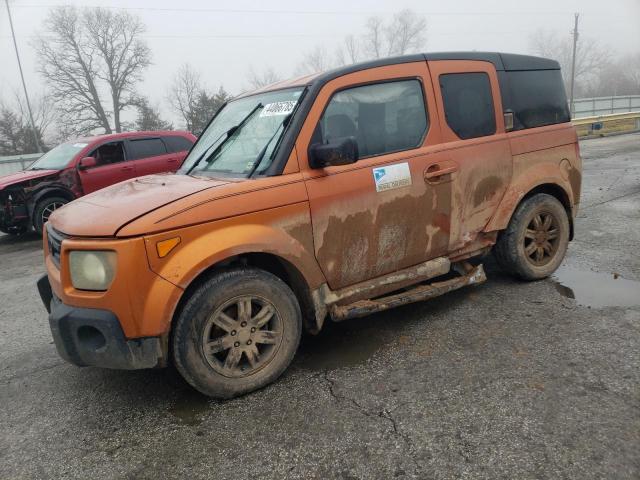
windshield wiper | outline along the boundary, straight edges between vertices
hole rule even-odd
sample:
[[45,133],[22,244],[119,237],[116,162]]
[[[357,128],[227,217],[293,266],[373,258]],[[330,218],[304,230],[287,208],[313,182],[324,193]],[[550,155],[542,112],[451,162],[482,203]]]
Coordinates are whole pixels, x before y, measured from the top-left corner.
[[[193,164],[186,173],[187,175],[191,173],[200,162],[205,158],[215,158],[215,156],[226,142],[231,138],[234,133],[241,129],[254,114],[257,111],[263,107],[262,103],[258,103],[240,122],[221,134],[203,153]],[[225,137],[223,141],[218,144],[214,151],[208,154],[212,147],[218,143],[223,137]]]
[[258,169],[262,162],[269,146],[273,141],[276,137],[282,126],[283,130],[287,125],[291,117],[289,113],[278,127],[272,136],[261,150],[255,160],[251,170],[247,175],[246,178],[251,178]]

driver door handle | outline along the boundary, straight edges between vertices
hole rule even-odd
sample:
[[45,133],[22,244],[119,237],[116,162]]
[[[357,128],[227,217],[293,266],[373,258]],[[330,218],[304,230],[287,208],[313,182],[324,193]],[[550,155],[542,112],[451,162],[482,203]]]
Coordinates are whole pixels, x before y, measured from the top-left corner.
[[457,165],[451,165],[431,164],[424,172],[424,179],[429,182],[441,180],[441,177],[452,174],[458,170]]

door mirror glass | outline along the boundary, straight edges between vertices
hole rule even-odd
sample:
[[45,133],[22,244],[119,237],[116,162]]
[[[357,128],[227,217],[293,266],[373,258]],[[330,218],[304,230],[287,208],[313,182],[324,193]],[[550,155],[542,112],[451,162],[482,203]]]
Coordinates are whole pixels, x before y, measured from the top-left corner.
[[309,162],[311,168],[324,168],[329,166],[348,165],[356,162],[358,158],[358,147],[356,139],[352,136],[337,138],[327,143],[322,143],[311,145],[309,153]]
[[88,156],[90,157],[85,157],[80,160],[79,165],[79,169],[81,170],[85,170],[97,166],[97,162],[95,157]]

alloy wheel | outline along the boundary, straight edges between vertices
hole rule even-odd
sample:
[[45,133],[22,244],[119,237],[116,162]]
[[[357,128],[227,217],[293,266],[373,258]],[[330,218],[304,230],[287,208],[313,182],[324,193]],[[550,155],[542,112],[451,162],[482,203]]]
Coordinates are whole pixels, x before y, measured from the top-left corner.
[[539,211],[534,214],[526,228],[524,236],[524,252],[526,257],[529,262],[536,266],[541,266],[550,262],[557,253],[559,245],[559,225],[558,221],[553,214],[547,211]]
[[227,377],[242,377],[250,375],[265,367],[274,357],[282,341],[283,329],[279,314],[273,304],[264,298],[255,296],[243,296],[234,298],[226,302],[211,315],[204,327],[202,343],[204,355],[211,367],[217,372]]
[[42,226],[43,225],[48,221],[51,214],[57,209],[65,205],[65,203],[57,201],[55,201],[46,205],[42,212],[41,218],[42,222]]

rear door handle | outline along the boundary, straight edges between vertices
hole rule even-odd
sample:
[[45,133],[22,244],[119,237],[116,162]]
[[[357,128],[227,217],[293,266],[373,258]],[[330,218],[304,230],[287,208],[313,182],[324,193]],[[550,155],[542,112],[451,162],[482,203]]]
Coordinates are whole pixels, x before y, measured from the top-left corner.
[[437,164],[430,165],[425,171],[424,176],[425,180],[429,181],[430,180],[437,180],[442,176],[451,174],[457,171],[458,167],[455,165],[444,167]]
[[134,170],[134,167],[132,166],[122,166],[121,169],[123,171],[130,171]]

